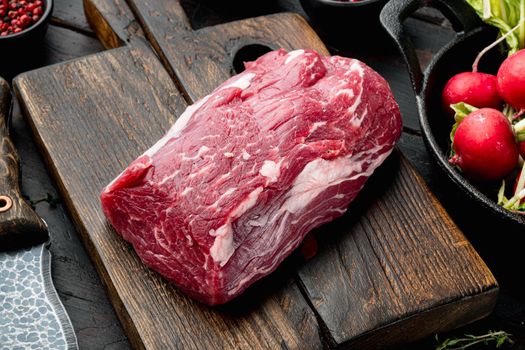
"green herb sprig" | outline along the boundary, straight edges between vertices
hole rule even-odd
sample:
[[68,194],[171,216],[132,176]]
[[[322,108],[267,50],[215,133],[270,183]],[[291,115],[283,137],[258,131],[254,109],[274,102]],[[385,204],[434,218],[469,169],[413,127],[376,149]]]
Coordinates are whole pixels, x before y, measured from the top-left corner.
[[[449,338],[445,340],[436,346],[435,350],[462,350],[467,349],[475,345],[480,344],[487,346],[493,344],[496,348],[500,348],[504,343],[512,344],[513,342],[510,335],[504,331],[489,331],[488,333],[481,335],[476,335],[466,334],[461,338]],[[436,341],[440,342],[437,335],[436,336]]]

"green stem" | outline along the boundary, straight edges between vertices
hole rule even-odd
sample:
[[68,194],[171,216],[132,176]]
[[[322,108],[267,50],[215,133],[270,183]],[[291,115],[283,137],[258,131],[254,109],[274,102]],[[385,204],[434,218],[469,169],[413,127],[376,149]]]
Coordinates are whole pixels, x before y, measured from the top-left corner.
[[514,195],[518,195],[523,189],[525,186],[525,162],[523,166],[519,176],[518,181]]
[[514,125],[514,130],[516,133],[520,133],[524,131],[525,131],[525,118]]
[[519,206],[519,203],[524,196],[525,198],[525,191],[522,190],[522,191],[514,195],[503,207],[506,209],[515,209],[516,206]]
[[486,342],[491,341],[498,341],[502,337],[507,341],[512,344],[514,342],[509,338],[509,334],[503,331],[496,332],[490,332],[484,335],[479,336],[475,336],[468,338],[456,338],[456,344],[467,343],[454,347],[446,347],[446,350],[463,350],[475,345]]
[[[480,60],[483,56],[484,54],[504,40],[516,30],[525,24],[525,18],[519,20],[521,21],[514,27],[509,31],[495,41],[491,44],[483,49],[477,56],[474,62],[472,68],[472,70],[475,74],[478,70],[478,65]],[[524,4],[525,0],[521,0],[522,4],[523,2]]]
[[519,48],[522,49],[525,47],[525,22],[524,24],[525,18],[525,0],[521,0],[520,3],[520,28],[518,36],[519,38]]
[[508,23],[508,19],[506,9],[505,7],[504,0],[499,0],[499,6],[503,20],[504,20],[504,22]]
[[483,19],[489,19],[491,16],[491,7],[490,0],[483,0]]

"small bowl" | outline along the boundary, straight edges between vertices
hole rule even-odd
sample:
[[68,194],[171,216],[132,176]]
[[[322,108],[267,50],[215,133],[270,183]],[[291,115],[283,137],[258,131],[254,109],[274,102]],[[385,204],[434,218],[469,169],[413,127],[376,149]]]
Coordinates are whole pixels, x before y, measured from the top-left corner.
[[[383,29],[380,23],[379,15],[382,9],[389,0],[364,0],[355,2],[331,0],[301,0],[301,4],[315,26],[323,32],[327,34],[330,38],[343,43],[346,42],[350,43],[365,40],[370,40],[374,37],[383,33]],[[355,34],[353,30],[359,30]]]
[[53,8],[53,0],[42,0],[45,4],[45,10],[38,22],[18,33],[5,36],[0,36],[0,51],[17,49],[17,50],[29,48],[42,41],[46,33]]

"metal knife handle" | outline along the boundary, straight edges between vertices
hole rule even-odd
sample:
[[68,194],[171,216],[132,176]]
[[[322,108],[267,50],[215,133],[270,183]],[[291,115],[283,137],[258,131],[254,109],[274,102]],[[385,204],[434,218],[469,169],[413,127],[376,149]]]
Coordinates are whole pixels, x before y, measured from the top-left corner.
[[0,251],[12,250],[27,247],[48,241],[48,235],[47,226],[29,205],[21,195],[19,183],[19,158],[16,150],[9,136],[8,127],[8,116],[10,112],[11,104],[11,95],[9,87],[6,81],[0,78]]

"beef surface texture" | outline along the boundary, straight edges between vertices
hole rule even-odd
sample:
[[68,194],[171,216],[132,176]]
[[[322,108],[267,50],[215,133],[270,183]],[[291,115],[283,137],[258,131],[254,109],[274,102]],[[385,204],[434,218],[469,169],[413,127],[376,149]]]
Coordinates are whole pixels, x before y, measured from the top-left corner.
[[163,138],[132,163],[102,191],[101,198],[104,213],[117,232],[132,244],[140,258],[151,268],[162,275],[191,297],[210,305],[224,303],[239,295],[250,285],[271,272],[298,246],[309,231],[342,215],[373,172],[391,152],[401,133],[401,116],[388,84],[381,76],[360,61],[336,56],[324,57],[313,51],[299,50],[289,52],[278,50],[269,53],[246,65],[246,70],[223,83],[210,94],[188,108]]

